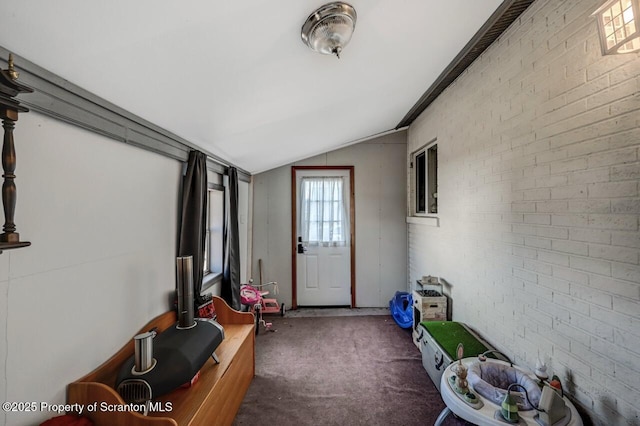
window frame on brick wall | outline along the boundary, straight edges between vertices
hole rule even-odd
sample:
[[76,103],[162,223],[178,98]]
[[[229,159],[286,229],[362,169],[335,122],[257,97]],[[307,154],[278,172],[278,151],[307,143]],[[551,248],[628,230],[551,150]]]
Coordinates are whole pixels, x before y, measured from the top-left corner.
[[432,140],[415,151],[411,154],[410,163],[411,174],[410,179],[411,183],[410,212],[411,216],[433,216],[438,214],[438,169],[437,140]]
[[602,51],[604,55],[620,53],[630,53],[640,51],[640,24],[638,21],[640,17],[640,0],[607,0],[602,6],[595,11],[592,15],[597,17],[600,38]]

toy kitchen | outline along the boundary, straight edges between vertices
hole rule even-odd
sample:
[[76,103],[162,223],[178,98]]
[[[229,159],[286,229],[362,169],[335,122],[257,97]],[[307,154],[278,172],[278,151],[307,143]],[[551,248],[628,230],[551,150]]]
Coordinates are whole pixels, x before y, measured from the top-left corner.
[[413,308],[413,326],[412,335],[414,344],[422,351],[420,341],[421,338],[419,326],[422,321],[448,321],[448,310],[447,297],[443,292],[443,283],[438,277],[428,276],[423,276],[421,279],[416,281],[418,287],[412,292]]

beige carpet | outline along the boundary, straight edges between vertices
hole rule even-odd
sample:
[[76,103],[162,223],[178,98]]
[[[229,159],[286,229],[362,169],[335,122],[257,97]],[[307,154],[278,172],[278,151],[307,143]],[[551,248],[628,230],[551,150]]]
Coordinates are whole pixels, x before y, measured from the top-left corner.
[[[273,333],[262,330],[256,338],[256,374],[235,420],[235,425],[261,424],[282,426],[305,425],[432,425],[444,406],[439,393],[423,368],[420,352],[412,342],[410,330],[401,329],[389,315],[345,316],[324,316],[326,312],[314,312],[315,316],[293,317],[288,314],[284,317],[274,316],[267,318],[272,324]],[[450,416],[446,425],[465,424]],[[353,312],[345,309],[342,313]]]
[[290,310],[285,312],[285,317],[293,318],[308,317],[330,317],[353,316],[390,315],[389,308],[299,308],[295,310]]

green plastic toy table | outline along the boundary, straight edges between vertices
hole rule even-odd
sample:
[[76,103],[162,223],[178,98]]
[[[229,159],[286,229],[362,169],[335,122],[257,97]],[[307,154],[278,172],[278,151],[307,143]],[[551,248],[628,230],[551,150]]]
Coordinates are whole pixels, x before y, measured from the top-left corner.
[[[464,347],[463,358],[474,357],[487,351],[495,349],[463,323],[448,321],[425,321],[420,323],[419,337],[422,354],[422,360],[423,366],[438,389],[440,389],[440,382],[443,371],[454,361],[458,359],[456,352],[458,344],[462,343]],[[491,353],[486,356],[495,357]]]

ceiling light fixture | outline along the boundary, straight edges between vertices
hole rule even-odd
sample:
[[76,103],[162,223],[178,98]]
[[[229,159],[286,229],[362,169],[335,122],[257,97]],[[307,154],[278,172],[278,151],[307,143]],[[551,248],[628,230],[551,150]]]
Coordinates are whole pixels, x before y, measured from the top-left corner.
[[598,26],[603,54],[628,53],[640,51],[640,26],[638,20],[640,17],[640,0],[608,0],[591,15],[596,16],[598,21]]
[[349,43],[355,27],[357,15],[355,9],[349,4],[342,2],[333,2],[320,7],[309,16],[303,26],[301,35],[303,42],[312,49],[322,54],[335,54],[339,59],[342,49]]

